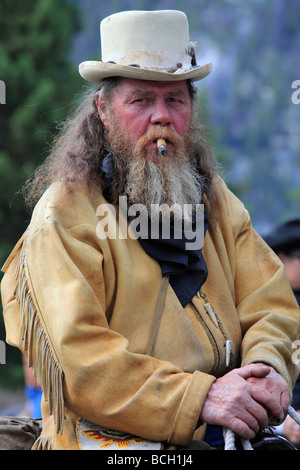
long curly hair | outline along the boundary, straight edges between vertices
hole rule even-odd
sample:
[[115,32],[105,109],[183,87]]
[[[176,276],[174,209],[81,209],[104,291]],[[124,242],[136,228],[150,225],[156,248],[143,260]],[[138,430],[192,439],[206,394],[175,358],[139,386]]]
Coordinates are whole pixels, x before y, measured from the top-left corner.
[[[98,112],[95,102],[95,93],[100,92],[105,100],[110,100],[113,94],[117,89],[120,82],[120,78],[115,77],[104,80],[98,89],[89,89],[83,94],[80,104],[69,118],[60,125],[60,131],[52,143],[51,153],[26,182],[23,188],[23,195],[28,206],[33,207],[45,191],[55,182],[60,182],[67,191],[75,188],[87,189],[92,192],[100,189],[103,180],[103,176],[101,168],[103,159],[108,153],[106,142],[106,133]],[[205,127],[199,123],[196,101],[196,88],[188,81],[188,87],[193,105],[193,118],[191,122],[190,130],[193,136],[193,147],[190,153],[196,164],[197,169],[205,179],[205,188],[206,200],[213,203],[213,179],[217,167],[207,140]]]

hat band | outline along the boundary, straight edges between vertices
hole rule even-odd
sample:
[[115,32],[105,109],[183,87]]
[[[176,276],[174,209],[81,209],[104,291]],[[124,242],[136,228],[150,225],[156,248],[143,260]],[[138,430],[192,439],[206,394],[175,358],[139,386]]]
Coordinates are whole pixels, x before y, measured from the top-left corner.
[[134,66],[146,69],[166,70],[171,69],[175,70],[180,68],[189,69],[191,66],[191,56],[185,53],[169,53],[158,51],[160,52],[138,51],[132,51],[125,54],[119,53],[110,54],[109,57],[102,56],[103,62],[115,63],[119,65]]

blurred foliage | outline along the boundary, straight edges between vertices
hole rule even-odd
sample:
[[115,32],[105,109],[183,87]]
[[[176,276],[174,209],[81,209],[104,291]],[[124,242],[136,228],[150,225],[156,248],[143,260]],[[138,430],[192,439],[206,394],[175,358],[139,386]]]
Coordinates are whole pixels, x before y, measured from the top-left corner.
[[[299,217],[300,207],[300,134],[299,129],[300,107],[291,102],[293,81],[300,78],[299,48],[300,44],[300,31],[299,27],[300,7],[298,0],[279,0],[275,2],[268,0],[250,0],[246,3],[235,0],[217,0],[213,2],[193,0],[185,10],[192,20],[192,37],[198,34],[199,53],[206,51],[206,59],[210,56],[213,63],[213,71],[206,86],[208,90],[208,101],[210,105],[210,122],[217,138],[214,142],[217,157],[222,160],[227,183],[244,203],[250,211],[255,228],[263,234],[279,222],[292,217]],[[201,8],[201,28],[198,22]]]
[[[1,190],[0,205],[0,260],[1,266],[27,225],[31,215],[25,207],[22,196],[18,193],[27,178],[44,159],[56,130],[57,123],[65,118],[69,112],[74,96],[83,84],[74,64],[69,59],[75,33],[79,31],[80,23],[77,9],[69,0],[1,0],[0,7],[0,79],[6,83],[6,105],[0,105],[0,186]],[[7,345],[6,366],[0,366],[0,385],[22,382],[22,368],[20,364],[20,353]],[[6,339],[1,315],[0,326],[0,339]]]

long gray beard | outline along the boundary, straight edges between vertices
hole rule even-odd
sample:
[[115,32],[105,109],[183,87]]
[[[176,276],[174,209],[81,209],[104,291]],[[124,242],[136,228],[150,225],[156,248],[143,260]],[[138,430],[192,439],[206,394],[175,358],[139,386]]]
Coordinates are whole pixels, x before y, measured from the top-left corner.
[[127,163],[127,174],[125,190],[131,204],[142,204],[146,207],[151,218],[156,218],[158,210],[163,217],[165,212],[170,212],[170,206],[175,219],[181,219],[190,223],[196,204],[200,204],[205,187],[204,180],[193,167],[191,163],[180,159],[165,159],[161,165],[142,158],[134,161]]

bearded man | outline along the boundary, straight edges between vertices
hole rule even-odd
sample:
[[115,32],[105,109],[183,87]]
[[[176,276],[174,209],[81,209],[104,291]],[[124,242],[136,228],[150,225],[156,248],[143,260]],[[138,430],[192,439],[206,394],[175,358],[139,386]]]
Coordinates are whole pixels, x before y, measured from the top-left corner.
[[[147,448],[187,448],[196,440],[201,449],[209,449],[206,426],[228,427],[246,439],[253,438],[258,431],[283,420],[299,368],[292,361],[293,343],[299,336],[299,311],[280,261],[252,228],[248,213],[218,175],[202,127],[197,125],[193,82],[204,78],[211,70],[210,64],[196,65],[194,45],[189,44],[187,17],[178,11],[138,12],[120,12],[101,22],[102,62],[83,62],[79,71],[86,80],[100,84],[98,90],[89,92],[74,117],[66,122],[49,158],[27,185],[27,200],[36,203],[30,225],[5,264],[2,294],[8,342],[20,348],[27,356],[43,389],[43,430],[33,449]],[[153,219],[152,208],[159,206],[161,221],[172,206],[171,224],[183,217],[197,234],[195,211],[201,203],[205,208],[202,230],[205,235],[203,248],[187,250],[184,229],[181,237],[128,237],[130,217],[124,216],[119,204],[120,198],[126,197],[127,209],[136,204],[146,208],[149,220]],[[106,210],[105,224],[120,229],[116,237],[100,237],[98,229],[103,206]],[[158,139],[164,139],[164,155],[158,152]]]

